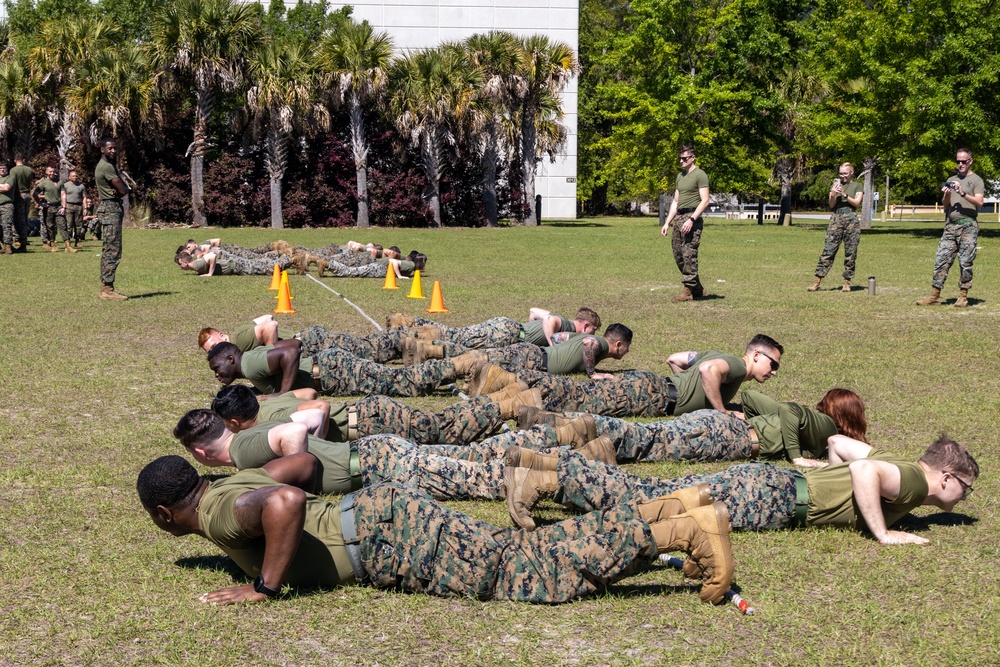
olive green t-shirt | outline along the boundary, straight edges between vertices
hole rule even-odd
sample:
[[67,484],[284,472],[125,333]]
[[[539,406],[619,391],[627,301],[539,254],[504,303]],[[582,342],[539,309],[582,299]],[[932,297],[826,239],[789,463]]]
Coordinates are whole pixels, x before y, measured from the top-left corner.
[[608,341],[602,336],[596,336],[592,334],[577,333],[570,335],[566,341],[546,348],[547,358],[547,372],[553,374],[566,375],[585,372],[583,353],[583,342],[588,338],[594,338],[597,342],[599,347],[595,357],[595,363],[607,357],[609,349]]
[[46,202],[50,204],[56,204],[60,203],[59,186],[47,177],[40,180],[36,188],[44,197]]
[[[805,473],[808,490],[809,501],[806,524],[810,526],[829,525],[867,530],[854,497],[849,467],[850,462],[810,470]],[[925,474],[918,463],[906,461],[881,449],[873,449],[869,454],[868,458],[889,462],[897,466],[901,474],[899,495],[892,501],[881,499],[881,506],[886,526],[890,526],[926,500],[929,492]]]
[[674,412],[675,416],[702,409],[714,409],[706,398],[699,369],[702,363],[716,359],[722,359],[728,364],[729,370],[723,379],[720,388],[721,397],[724,404],[730,402],[739,390],[746,377],[747,370],[742,357],[715,351],[697,352],[696,362],[689,368],[669,378],[677,390],[677,401]]
[[[549,345],[543,330],[543,320],[537,319],[522,323],[522,341],[528,343],[544,347]],[[564,316],[558,315],[554,315],[560,319],[560,323],[555,332],[565,332],[576,333],[576,327],[573,320]]]
[[102,157],[99,161],[94,173],[99,197],[102,200],[119,200],[121,197],[113,186],[112,181],[119,176],[116,166]]
[[[334,443],[309,435],[308,440],[308,449],[317,459],[319,463],[318,477],[321,481],[320,493],[329,494],[338,494],[347,493],[353,490],[350,469],[350,446],[345,443]],[[258,422],[257,426],[236,433],[231,440],[229,453],[232,461],[238,469],[257,468],[279,457],[270,446],[268,442],[268,432],[273,428],[283,424],[279,421]]]
[[[259,575],[264,561],[265,537],[250,536],[241,528],[235,514],[236,501],[246,492],[279,485],[264,470],[251,469],[238,472],[230,477],[213,482],[204,493],[198,506],[198,520],[201,533],[225,552],[250,578]],[[339,505],[307,493],[305,520],[302,537],[284,582],[296,586],[336,586],[354,583],[353,572],[344,544]]]
[[677,209],[695,208],[701,203],[700,188],[705,188],[709,187],[709,181],[706,173],[696,166],[689,170],[686,174],[682,172],[677,175],[675,188],[678,194]]
[[853,211],[857,211],[857,207],[852,205],[847,198],[854,198],[863,192],[863,184],[853,179],[850,183],[842,184],[844,194],[837,196],[832,207],[832,211],[842,208],[849,208]]
[[[243,353],[241,364],[241,372],[261,393],[266,394],[278,393],[281,389],[281,377],[279,373],[273,373],[268,369],[267,358],[267,352],[275,348],[271,346],[263,346]],[[301,357],[298,372],[291,389],[310,388],[314,386],[312,375],[312,369],[314,362],[312,357]]]
[[768,458],[786,458],[790,460],[804,456],[815,458],[825,456],[828,438],[839,432],[832,418],[816,410],[794,403],[781,403],[759,392],[747,389],[741,393],[742,408],[748,422],[758,433],[761,456]]
[[67,204],[81,204],[82,206],[84,196],[86,193],[86,186],[82,183],[77,184],[70,181],[65,181],[60,184],[60,189],[66,193],[66,200]]
[[[300,399],[290,392],[276,397],[261,401],[257,417],[259,421],[276,421],[284,423],[291,421],[291,416],[306,399]],[[331,409],[329,419],[331,423],[325,439],[331,442],[347,442],[349,427],[349,406],[344,403],[330,403]]]
[[[240,350],[245,352],[261,346],[254,332],[257,324],[251,321],[250,323],[241,325],[235,328],[230,335],[230,342],[236,345]],[[294,332],[279,326],[278,331],[278,339],[287,340],[294,337]]]
[[[957,220],[963,218],[977,218],[979,208],[953,190],[950,194],[950,204],[947,210],[948,220]],[[955,182],[960,184],[963,191],[970,195],[984,194],[984,183],[982,178],[970,171],[964,180],[956,175],[947,178],[948,182]]]
[[[208,261],[202,258],[195,258],[190,263],[191,268],[199,275],[204,275],[208,273],[209,265]],[[218,266],[217,264],[215,273],[218,274]]]
[[13,175],[9,174],[7,176],[0,178],[0,184],[4,184],[11,185],[11,189],[0,193],[0,204],[9,204],[15,202],[15,197],[19,198],[16,178]]
[[34,178],[34,171],[28,165],[16,165],[9,170],[10,175],[14,176],[17,182],[19,194],[23,197],[27,196],[31,191],[31,185]]

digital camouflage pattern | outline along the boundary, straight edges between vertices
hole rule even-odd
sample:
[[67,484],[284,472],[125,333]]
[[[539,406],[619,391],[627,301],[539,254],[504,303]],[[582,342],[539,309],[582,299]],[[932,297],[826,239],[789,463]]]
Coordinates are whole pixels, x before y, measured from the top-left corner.
[[12,245],[14,236],[14,226],[15,208],[13,203],[0,204],[0,231],[2,231],[2,243],[6,245]]
[[385,264],[371,263],[358,266],[349,266],[334,260],[329,260],[329,265],[326,272],[335,277],[374,278],[384,278],[389,267]]
[[959,289],[970,289],[973,277],[973,264],[976,257],[979,228],[976,220],[971,218],[960,218],[962,219],[946,222],[936,255],[934,271],[931,286],[941,289],[944,285],[951,267],[957,256],[961,272]]
[[288,269],[292,261],[290,256],[282,256],[272,261],[261,259],[252,259],[235,255],[221,249],[216,251],[219,263],[224,261],[232,263],[233,269],[233,274],[242,276],[253,275],[272,275],[274,264],[278,264],[280,270],[284,270]]
[[[388,329],[363,336],[358,336],[343,332],[332,331],[318,326],[313,326],[302,330],[297,335],[301,343],[302,354],[311,356],[322,350],[334,347],[347,351],[358,357],[381,363],[397,360],[402,357],[403,340],[415,333],[410,329],[402,327]],[[459,346],[445,342],[441,342],[446,357],[458,356],[465,350]]]
[[627,371],[616,375],[610,379],[577,381],[568,377],[530,370],[517,370],[517,377],[531,387],[540,389],[544,409],[557,412],[576,411],[615,417],[637,416],[650,417],[670,416],[666,412],[669,402],[669,379],[647,371]]
[[844,247],[844,270],[842,275],[845,280],[852,280],[855,272],[857,252],[860,241],[861,231],[860,220],[855,212],[832,214],[826,235],[824,247],[816,269],[815,276],[822,278],[826,276],[831,268],[841,243]]
[[690,288],[696,288],[700,285],[698,275],[698,254],[703,228],[703,219],[699,218],[693,222],[692,227],[687,234],[681,234],[680,227],[691,218],[691,213],[678,214],[672,222],[673,226],[671,240],[671,245],[675,262],[682,276],[682,284]]
[[122,224],[123,210],[121,202],[117,200],[104,200],[99,203],[97,210],[97,215],[101,225],[102,243],[102,249],[100,266],[102,285],[113,285],[115,281],[116,271],[121,259],[122,249]]
[[40,233],[43,243],[51,244],[55,244],[57,240],[57,212],[59,207],[56,205],[50,205],[45,207],[39,206],[38,213],[39,213]]
[[670,420],[647,423],[635,423],[612,417],[594,416],[598,435],[609,435],[616,448],[618,462],[647,461],[713,461],[746,460],[751,458],[752,447],[747,422],[731,414],[715,410],[698,410]]
[[68,203],[64,208],[64,215],[57,217],[57,223],[61,237],[65,241],[75,241],[83,231],[84,224],[83,217],[83,208],[82,204],[76,204]]
[[414,326],[432,325],[440,328],[447,340],[468,349],[482,349],[506,347],[521,342],[521,324],[515,320],[505,317],[492,318],[484,322],[459,328],[451,327],[420,317],[414,317]]
[[643,479],[630,474],[620,467],[587,460],[575,452],[569,452],[561,457],[557,474],[562,490],[558,501],[586,511],[612,507],[621,503],[644,502],[669,494],[680,489],[707,483],[714,500],[724,503],[729,511],[731,526],[734,530],[768,530],[789,527],[793,524],[796,498],[796,477],[802,476],[797,471],[764,463],[739,464],[717,473],[695,475],[669,480],[654,478]]
[[635,505],[626,505],[570,519],[529,533],[511,528],[500,528],[444,507],[423,493],[386,484],[356,492],[355,520],[363,566],[375,586],[447,596],[526,601],[538,603],[556,603],[594,593],[646,564],[658,554],[648,523],[640,519]]
[[503,423],[498,404],[484,396],[457,403],[436,413],[422,411],[386,396],[372,396],[358,400],[354,405],[357,415],[359,437],[380,434],[395,434],[421,444],[433,444],[440,443],[464,445],[481,440],[497,432]]
[[454,382],[457,376],[454,365],[450,360],[431,360],[418,365],[404,368],[391,367],[357,357],[339,348],[330,348],[313,355],[313,360],[319,367],[319,377],[322,393],[336,396],[357,395],[414,396],[430,394],[442,383]]

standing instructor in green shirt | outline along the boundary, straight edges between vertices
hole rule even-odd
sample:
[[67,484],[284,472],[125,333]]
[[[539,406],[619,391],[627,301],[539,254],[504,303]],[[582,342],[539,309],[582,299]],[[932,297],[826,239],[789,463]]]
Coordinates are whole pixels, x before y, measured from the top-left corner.
[[860,240],[860,221],[857,215],[857,209],[863,198],[863,187],[861,183],[852,180],[854,169],[852,163],[846,162],[839,166],[838,178],[834,179],[828,198],[832,213],[826,236],[824,248],[818,262],[813,283],[806,290],[814,292],[819,290],[821,281],[831,269],[833,261],[842,241],[844,248],[844,264],[842,292],[851,292],[851,284],[855,271],[857,252]]
[[703,227],[702,215],[709,203],[709,183],[707,174],[695,165],[696,156],[692,144],[684,144],[679,153],[679,159],[683,171],[677,176],[674,196],[664,225],[660,232],[667,237],[669,228],[673,223],[672,248],[675,261],[682,275],[683,290],[672,301],[679,302],[700,298],[705,294],[698,275],[698,253]]
[[123,213],[122,198],[128,195],[130,189],[119,176],[116,166],[117,153],[115,139],[105,136],[100,142],[102,156],[95,170],[95,178],[100,201],[97,210],[102,232],[101,283],[100,300],[125,300],[129,297],[114,291],[116,271],[121,259],[122,249],[122,225]]

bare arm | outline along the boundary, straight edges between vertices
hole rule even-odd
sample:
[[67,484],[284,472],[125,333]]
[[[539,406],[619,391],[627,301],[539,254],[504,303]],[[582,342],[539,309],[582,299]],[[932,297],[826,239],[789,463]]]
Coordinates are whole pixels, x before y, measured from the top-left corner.
[[303,399],[310,401],[315,400],[318,394],[316,390],[312,388],[303,388],[299,389],[296,389],[290,392],[298,398]]
[[599,348],[599,343],[595,336],[588,336],[582,343],[582,352],[585,371],[590,378],[595,380],[600,379],[610,379],[614,377],[609,373],[597,373],[595,367],[598,362],[597,355]]
[[876,539],[883,544],[927,544],[929,540],[906,532],[888,530],[881,507],[881,499],[894,500],[899,494],[901,477],[898,467],[888,462],[875,459],[860,459],[849,463],[854,498],[867,527]]
[[272,450],[280,457],[308,451],[308,434],[309,430],[306,424],[293,421],[273,427],[268,432],[268,443]]
[[699,188],[699,193],[700,201],[694,212],[692,214],[691,219],[695,220],[701,217],[704,212],[708,207],[710,202],[710,190],[708,186]]
[[214,273],[214,269],[216,264],[216,253],[207,253],[202,257],[207,263],[207,273],[201,275],[207,277],[212,277]]
[[130,189],[120,177],[115,177],[109,182],[112,186],[120,196],[124,197],[130,193]]
[[860,206],[863,198],[863,191],[861,191],[853,198],[849,197],[845,197],[846,201],[852,206],[856,208]]
[[275,345],[278,340],[278,322],[270,315],[266,315],[255,319],[254,336],[262,346]]
[[854,439],[844,435],[838,434],[828,437],[828,454],[831,464],[837,464],[867,458],[873,448],[865,442]]
[[697,351],[685,351],[672,354],[668,357],[667,362],[674,373],[679,373],[691,367],[697,360]]
[[281,394],[290,391],[297,375],[299,368],[301,342],[295,339],[287,341],[279,341],[283,345],[277,345],[267,352],[268,371],[281,375],[281,381],[280,390],[276,393]]
[[543,320],[551,314],[548,310],[536,307],[534,307],[529,309],[529,321],[538,320]]
[[298,410],[290,415],[292,422],[306,426],[308,432],[320,438],[325,438],[329,427],[329,404],[324,401],[316,401],[327,405],[327,410],[318,407],[303,409],[301,405]]
[[707,400],[714,409],[722,411],[726,411],[721,395],[721,385],[728,374],[730,369],[728,363],[722,359],[713,359],[701,364],[698,368],[702,381],[702,386]]
[[0,192],[8,192],[12,189],[12,185],[7,183],[0,183]]
[[543,332],[549,345],[553,344],[552,336],[562,328],[562,319],[559,315],[547,314],[543,319],[542,326]]

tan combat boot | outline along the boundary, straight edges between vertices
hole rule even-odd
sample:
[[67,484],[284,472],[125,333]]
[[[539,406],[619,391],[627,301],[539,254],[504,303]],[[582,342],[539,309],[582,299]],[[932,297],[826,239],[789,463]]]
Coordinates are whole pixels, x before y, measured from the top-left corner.
[[316,264],[318,277],[322,278],[325,277],[325,271],[329,268],[330,264],[328,260],[320,258],[317,258]]
[[852,291],[851,281],[845,279],[843,285],[841,289],[842,292],[848,293]]
[[597,438],[597,430],[595,421],[593,415],[589,414],[584,414],[579,417],[570,420],[560,426],[554,427],[559,445],[570,445],[578,448],[583,446],[590,441]]
[[440,327],[432,325],[422,325],[416,328],[416,336],[419,340],[428,341],[438,341],[444,339],[444,333]]
[[501,419],[505,420],[514,418],[520,407],[525,405],[540,406],[542,401],[540,389],[526,389],[519,391],[513,395],[506,398],[496,399],[492,397],[501,395],[506,392],[510,392],[518,389],[522,386],[527,386],[522,381],[487,396],[497,403]]
[[615,465],[617,461],[617,451],[610,437],[606,435],[602,435],[595,439],[591,440],[581,447],[574,449],[585,458],[589,460],[596,460],[611,465]]
[[941,289],[936,287],[932,287],[930,295],[916,302],[916,305],[920,306],[924,306],[940,304],[940,297]]
[[542,470],[557,471],[560,458],[558,454],[544,453],[522,447],[512,446],[507,449],[505,453],[505,465],[512,468],[529,468],[535,470]]
[[954,304],[955,307],[968,307],[968,297],[967,299],[968,289],[961,289],[956,300]]
[[554,428],[569,422],[573,419],[566,416],[562,413],[529,407],[520,408],[517,418],[518,428],[525,430],[535,425],[546,424],[550,425]]
[[531,515],[532,508],[544,497],[551,497],[559,488],[557,472],[553,470],[537,470],[525,467],[513,467],[509,466],[505,468],[504,477],[508,510],[513,521],[524,530],[529,531],[535,530],[535,524]]
[[13,249],[11,245],[12,244],[7,244],[5,243],[2,250],[3,254],[13,254]]
[[694,297],[690,288],[685,285],[682,290],[679,294],[672,298],[672,301],[677,303],[694,300]]
[[445,359],[445,350],[443,346],[432,344],[434,343],[422,341],[418,337],[417,342],[417,355],[421,360],[434,359]]
[[[71,246],[69,241],[68,240],[64,242],[65,246],[65,252],[70,253],[77,253],[78,251],[76,248]],[[55,247],[52,251],[56,251]]]
[[723,503],[717,502],[710,506],[698,507],[682,514],[651,522],[650,527],[659,553],[678,550],[687,553],[703,572],[701,600],[715,604],[720,603],[729,589],[734,575],[734,561],[729,535],[730,528],[728,511]]
[[54,240],[50,242],[49,247],[50,252],[54,253],[59,251],[58,250],[57,245],[55,240]]
[[487,362],[475,370],[468,380],[469,396],[474,397],[490,394],[518,381],[516,374],[505,370],[498,366]]
[[386,321],[387,328],[395,328],[404,326],[409,327],[413,327],[415,322],[413,317],[402,313],[394,313],[387,316]]
[[816,276],[811,284],[807,289],[808,292],[814,292],[819,290],[820,288],[822,278],[817,276]]
[[638,505],[640,516],[649,523],[682,514],[698,507],[711,505],[713,501],[708,484],[703,483],[696,486],[686,487],[669,494]]
[[[450,359],[455,368],[456,375],[472,375],[481,367],[488,364],[488,358],[485,352],[478,350],[471,350]],[[475,393],[473,396],[479,395]]]
[[300,251],[295,251],[291,257],[291,266],[297,275],[303,275],[307,273],[308,265],[308,258],[306,254]]
[[99,298],[102,300],[111,300],[120,301],[127,300],[128,297],[115,291],[113,285],[103,285],[100,291]]
[[416,366],[422,360],[418,360],[418,342],[416,338],[412,336],[406,336],[401,343],[401,356],[404,367]]

